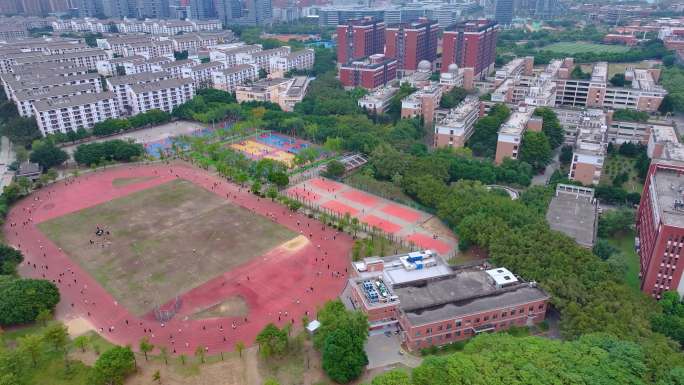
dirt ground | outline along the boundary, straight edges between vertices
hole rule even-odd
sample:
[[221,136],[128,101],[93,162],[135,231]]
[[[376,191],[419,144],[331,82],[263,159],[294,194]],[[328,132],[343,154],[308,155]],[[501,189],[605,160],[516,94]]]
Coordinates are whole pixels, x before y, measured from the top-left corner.
[[[261,216],[255,214],[185,180],[176,180],[39,224],[39,229],[90,273],[123,305],[136,315],[147,314],[156,304],[162,304],[220,274],[263,254],[274,247],[295,238],[298,234]],[[99,236],[94,233],[99,226],[109,233]]]
[[234,296],[205,309],[196,309],[194,314],[189,318],[194,319],[198,319],[220,317],[245,317],[248,313],[248,306],[245,301],[241,296]]

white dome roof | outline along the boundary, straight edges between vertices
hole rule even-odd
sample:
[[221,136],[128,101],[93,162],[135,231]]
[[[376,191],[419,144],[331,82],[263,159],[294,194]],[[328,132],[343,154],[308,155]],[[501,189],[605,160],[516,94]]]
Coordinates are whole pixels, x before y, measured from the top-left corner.
[[432,70],[432,66],[430,62],[427,60],[421,60],[418,64],[418,71],[425,72],[429,72]]
[[452,63],[448,65],[448,72],[457,72],[458,70],[458,65],[456,63]]

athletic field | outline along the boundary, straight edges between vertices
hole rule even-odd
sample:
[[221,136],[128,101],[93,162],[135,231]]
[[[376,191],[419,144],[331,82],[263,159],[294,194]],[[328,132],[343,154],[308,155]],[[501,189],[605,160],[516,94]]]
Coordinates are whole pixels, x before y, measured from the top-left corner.
[[620,53],[628,51],[629,47],[621,45],[614,45],[600,44],[585,42],[560,42],[541,47],[539,51],[549,51],[566,54],[570,56],[575,54],[588,52],[605,53]]
[[[142,315],[152,310],[155,305],[160,305],[224,272],[242,264],[299,235],[263,216],[258,215],[184,179],[177,179],[38,224],[39,229],[91,274],[114,298],[136,315]],[[113,179],[114,188],[142,181],[142,179]],[[96,236],[98,225],[106,233]]]

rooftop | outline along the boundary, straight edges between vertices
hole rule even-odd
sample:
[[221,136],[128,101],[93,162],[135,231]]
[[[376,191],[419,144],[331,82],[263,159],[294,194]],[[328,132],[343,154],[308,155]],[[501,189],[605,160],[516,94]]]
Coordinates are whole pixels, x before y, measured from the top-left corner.
[[596,62],[592,70],[591,79],[592,83],[593,82],[607,83],[608,69],[608,62]]
[[525,129],[527,122],[533,114],[534,109],[525,107],[520,107],[519,109],[511,114],[509,118],[501,127],[499,133],[507,135],[522,135]]
[[157,80],[168,78],[170,75],[164,72],[153,72],[150,71],[146,72],[142,72],[134,74],[121,76],[116,76],[107,78],[107,82],[113,86],[151,82]]
[[43,100],[34,102],[33,107],[38,111],[46,111],[90,104],[109,99],[114,99],[115,95],[110,91],[105,91],[105,92],[82,94],[63,97],[64,98]]
[[479,111],[480,102],[478,97],[473,97],[469,96],[457,106],[451,109],[443,120],[439,122],[439,125],[448,126],[455,126],[460,124],[464,121],[466,117],[473,113],[474,109]]
[[150,92],[165,89],[181,87],[182,86],[193,83],[192,79],[188,78],[183,78],[179,79],[175,78],[171,78],[169,79],[165,79],[152,82],[138,83],[130,85],[133,92],[138,93]]
[[30,100],[43,99],[73,94],[91,92],[95,92],[95,87],[89,83],[77,84],[73,85],[69,84],[65,85],[39,89],[32,89],[20,90],[15,93],[16,98],[20,100]]
[[650,177],[651,181],[650,187],[652,195],[652,201],[656,202],[654,209],[657,213],[663,224],[678,227],[684,227],[684,207],[681,205],[684,200],[684,178],[682,175],[682,161],[670,160],[669,161],[659,159],[653,161],[659,165]]
[[546,219],[552,229],[565,234],[574,239],[580,245],[590,248],[594,245],[596,236],[598,207],[597,209],[594,198],[594,190],[590,188],[559,184],[557,186],[555,195],[551,201],[546,215]]
[[[486,270],[480,266],[457,268],[447,275],[420,281],[411,282],[393,287],[394,294],[399,298],[400,308],[412,324],[419,325],[431,323],[443,320],[457,318],[489,310],[512,307],[534,301],[549,299],[548,295],[533,283],[522,282],[505,268]],[[504,271],[498,274],[497,270]]]

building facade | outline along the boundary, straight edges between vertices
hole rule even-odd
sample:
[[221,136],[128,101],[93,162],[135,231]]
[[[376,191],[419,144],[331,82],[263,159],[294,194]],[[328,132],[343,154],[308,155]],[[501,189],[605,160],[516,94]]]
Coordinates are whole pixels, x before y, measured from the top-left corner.
[[339,70],[339,77],[343,86],[348,87],[361,87],[370,90],[386,85],[397,79],[397,61],[394,59],[385,58],[384,55],[373,55],[368,62],[354,62],[347,64],[341,66]]
[[446,72],[450,64],[455,63],[461,68],[473,68],[476,79],[482,79],[493,71],[496,55],[496,46],[498,30],[498,25],[495,21],[487,20],[471,20],[456,24],[446,29],[443,34],[442,53],[442,72]]
[[385,40],[386,44],[385,51],[385,56],[397,59],[399,70],[412,71],[417,69],[419,63],[423,60],[433,63],[437,57],[438,36],[441,31],[436,21],[432,21],[424,19],[415,22],[393,25],[386,27]]
[[385,23],[373,18],[362,18],[364,19],[350,20],[345,24],[337,25],[337,60],[339,64],[346,64],[351,61],[371,56],[371,55],[384,53],[385,39]]

